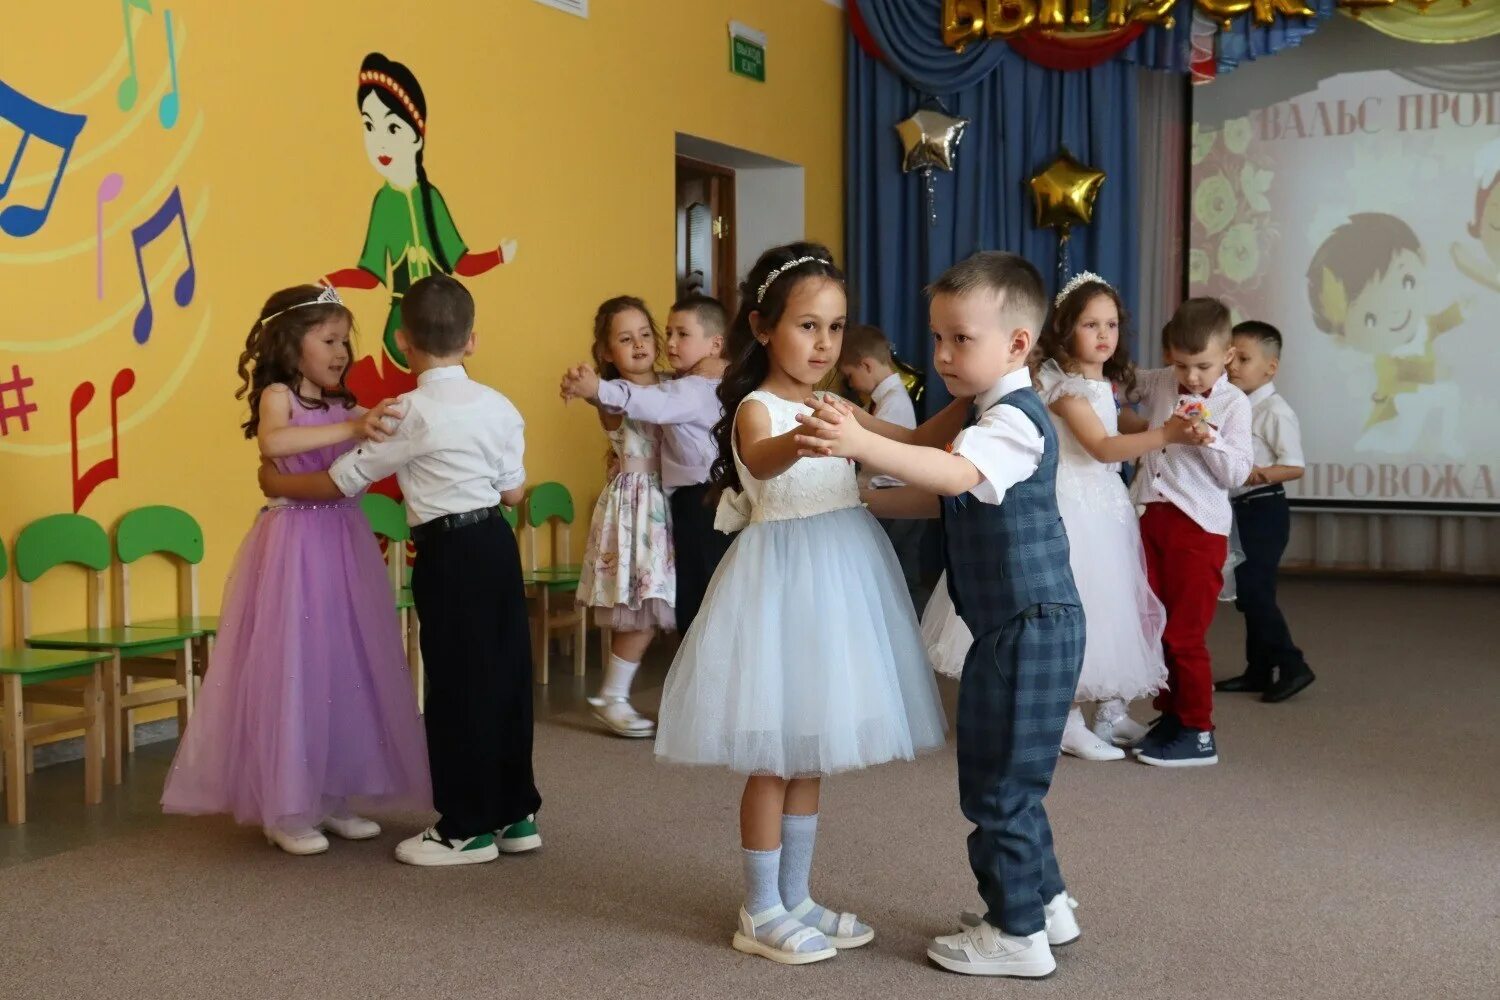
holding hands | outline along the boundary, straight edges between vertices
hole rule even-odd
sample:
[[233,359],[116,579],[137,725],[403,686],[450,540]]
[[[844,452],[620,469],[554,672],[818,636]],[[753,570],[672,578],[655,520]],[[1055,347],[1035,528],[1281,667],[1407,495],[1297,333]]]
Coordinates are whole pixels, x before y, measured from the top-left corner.
[[860,425],[852,403],[831,394],[820,397],[811,397],[806,402],[813,410],[813,414],[798,414],[796,419],[805,429],[795,437],[799,457],[839,457],[853,459],[857,458],[872,432]]
[[1200,446],[1210,444],[1215,440],[1212,427],[1204,421],[1193,419],[1189,416],[1180,413],[1170,417],[1161,428],[1167,444],[1193,445]]
[[560,396],[565,402],[577,398],[593,401],[597,397],[600,381],[598,374],[592,367],[586,364],[582,364],[565,371],[560,386]]

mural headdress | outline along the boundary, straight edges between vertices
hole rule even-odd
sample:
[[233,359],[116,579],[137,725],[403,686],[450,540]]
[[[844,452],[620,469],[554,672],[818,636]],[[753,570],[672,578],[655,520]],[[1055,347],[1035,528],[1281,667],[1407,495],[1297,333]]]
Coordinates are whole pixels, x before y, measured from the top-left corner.
[[415,124],[418,134],[425,137],[425,122],[415,103],[402,85],[387,73],[374,70],[366,70],[359,74],[359,85],[370,85],[378,87],[395,97],[406,110]]

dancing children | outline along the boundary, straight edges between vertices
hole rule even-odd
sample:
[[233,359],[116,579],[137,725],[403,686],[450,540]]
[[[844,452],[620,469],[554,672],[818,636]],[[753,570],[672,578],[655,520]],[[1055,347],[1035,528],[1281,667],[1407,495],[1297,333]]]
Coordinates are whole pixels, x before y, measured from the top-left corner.
[[[630,739],[654,736],[655,724],[635,710],[630,702],[631,683],[657,630],[674,629],[675,574],[668,503],[660,480],[661,427],[601,409],[598,417],[609,437],[617,470],[600,496],[593,511],[577,595],[580,604],[598,609],[612,630],[611,651],[600,693],[588,700],[597,718],[613,733]],[[595,314],[593,358],[601,379],[622,378],[637,386],[656,385],[661,335],[642,299],[621,295],[603,302]]]
[[428,682],[425,710],[436,824],[397,845],[396,859],[415,866],[445,866],[493,861],[500,852],[518,853],[542,846],[534,819],[541,802],[532,772],[532,667],[528,620],[516,541],[498,507],[518,505],[524,495],[523,422],[518,410],[500,393],[469,378],[462,362],[475,351],[473,298],[456,279],[436,273],[413,283],[405,296],[396,340],[416,375],[417,388],[401,398],[406,412],[388,440],[362,445],[317,475],[279,475],[262,468],[262,487],[269,493],[321,500],[353,495],[394,473],[403,492],[417,552],[412,585]]
[[[258,515],[228,577],[211,674],[166,780],[162,803],[166,813],[229,813],[242,823],[261,825],[269,841],[291,855],[310,855],[329,849],[324,830],[353,841],[376,837],[379,825],[350,811],[355,801],[392,808],[429,808],[431,797],[421,722],[406,666],[392,594],[382,555],[356,502],[304,503],[274,498]],[[358,439],[381,440],[391,400],[365,414],[345,387],[352,316],[331,288],[306,285],[280,291],[268,298],[248,336],[237,368],[250,406],[244,434],[258,441],[262,457],[290,473],[325,470]]]
[[[1157,692],[1167,680],[1161,641],[1166,612],[1148,582],[1142,541],[1135,511],[1118,471],[1119,463],[1168,446],[1206,442],[1207,431],[1181,418],[1169,419],[1160,427],[1133,434],[1119,434],[1117,398],[1132,398],[1136,375],[1125,330],[1126,312],[1118,293],[1100,277],[1086,271],[1074,277],[1056,297],[1052,317],[1041,337],[1036,385],[1052,416],[1058,435],[1057,505],[1068,534],[1072,572],[1085,611],[1087,640],[1077,692],[1062,737],[1062,752],[1091,761],[1119,760],[1126,756],[1116,743],[1131,744],[1145,735],[1146,729],[1127,715],[1129,702]],[[1084,723],[1080,702],[1099,702],[1092,731]]]
[[786,965],[817,962],[872,941],[875,932],[850,914],[833,912],[813,901],[809,889],[822,776],[899,759],[943,744],[945,724],[932,674],[926,669],[914,616],[891,545],[860,501],[854,468],[840,459],[798,459],[798,415],[812,412],[803,402],[837,363],[846,307],[843,279],[825,247],[806,242],[766,250],[749,273],[730,335],[730,366],[718,390],[724,415],[713,431],[719,448],[711,480],[720,497],[716,522],[739,533],[709,587],[697,622],[685,634],[664,689],[656,751],[665,761],[721,765],[748,776],[739,813],[747,893],[732,946]]
[[1230,381],[1249,396],[1254,465],[1247,483],[1231,492],[1231,504],[1245,561],[1235,568],[1236,605],[1246,618],[1246,668],[1242,675],[1215,684],[1215,691],[1261,693],[1263,702],[1286,701],[1316,679],[1292,638],[1275,596],[1279,562],[1289,539],[1290,511],[1283,483],[1300,479],[1305,471],[1298,420],[1290,405],[1277,393],[1273,380],[1279,368],[1283,340],[1279,331],[1268,323],[1252,320],[1239,323],[1233,329],[1234,356],[1229,369]]
[[1252,471],[1251,409],[1245,394],[1230,383],[1224,370],[1233,351],[1229,310],[1215,298],[1192,298],[1181,304],[1163,331],[1163,345],[1171,367],[1138,373],[1137,382],[1142,417],[1152,429],[1161,427],[1177,414],[1187,414],[1210,430],[1210,440],[1200,445],[1171,444],[1143,455],[1132,489],[1134,502],[1146,506],[1140,525],[1151,587],[1168,611],[1163,640],[1169,684],[1155,699],[1162,716],[1135,746],[1137,760],[1160,767],[1215,765],[1218,759],[1212,720],[1213,680],[1206,636],[1221,590],[1232,516],[1227,492],[1244,484]]
[[605,411],[662,427],[662,483],[670,502],[674,558],[677,573],[675,616],[678,629],[685,633],[694,620],[710,580],[729,543],[729,538],[713,529],[713,514],[708,505],[709,471],[716,454],[711,432],[721,413],[716,391],[726,365],[722,355],[726,316],[723,306],[712,298],[694,294],[674,304],[667,323],[667,356],[679,377],[651,385],[638,385],[626,379],[603,380],[590,366],[579,366],[564,374],[561,390],[564,399],[584,398]]
[[1059,448],[1052,420],[1032,384],[1027,362],[1047,305],[1040,275],[1031,264],[1014,254],[983,251],[952,267],[930,288],[935,367],[955,398],[974,397],[969,424],[946,449],[925,434],[950,416],[947,410],[912,433],[889,427],[837,402],[826,403],[804,421],[803,453],[843,455],[904,479],[912,513],[941,499],[947,580],[952,600],[974,637],[960,680],[958,715],[958,767],[962,811],[976,825],[969,837],[969,856],[987,911],[982,918],[930,943],[928,957],[943,968],[966,974],[1036,978],[1056,970],[1051,948],[1079,937],[1072,898],[1065,891],[1043,803],[1059,754],[1059,743],[1083,664],[1085,620],[1069,564],[1069,541],[1057,508],[1055,484]]
[[[894,366],[894,358],[889,341],[878,328],[866,325],[852,325],[845,332],[839,360],[839,369],[850,388],[869,399],[871,412],[879,419],[902,428],[915,429],[917,423],[912,400]],[[895,550],[915,607],[923,607],[926,598],[922,591],[920,576],[922,545],[927,526],[926,520],[904,518],[880,520]],[[905,485],[897,478],[861,470],[859,481],[861,489],[889,489]]]

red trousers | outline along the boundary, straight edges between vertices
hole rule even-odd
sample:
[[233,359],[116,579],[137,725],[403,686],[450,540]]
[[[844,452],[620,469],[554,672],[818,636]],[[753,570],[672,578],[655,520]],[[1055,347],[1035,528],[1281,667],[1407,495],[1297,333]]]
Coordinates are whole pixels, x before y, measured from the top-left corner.
[[1222,572],[1227,553],[1227,536],[1207,532],[1183,511],[1168,502],[1149,503],[1140,522],[1150,586],[1166,608],[1167,620],[1163,637],[1164,654],[1168,672],[1168,685],[1155,700],[1157,710],[1175,715],[1186,728],[1212,730],[1213,681],[1210,655],[1206,645],[1206,633],[1213,618],[1223,584]]

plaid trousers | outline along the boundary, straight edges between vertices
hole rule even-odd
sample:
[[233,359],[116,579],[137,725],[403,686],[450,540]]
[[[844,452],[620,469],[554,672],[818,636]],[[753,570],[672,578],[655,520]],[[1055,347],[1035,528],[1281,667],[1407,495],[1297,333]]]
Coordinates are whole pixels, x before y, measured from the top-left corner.
[[1032,607],[998,629],[975,639],[968,653],[960,685],[957,721],[958,771],[962,813],[976,826],[968,838],[969,860],[988,910],[985,920],[1009,934],[1027,935],[1045,928],[1043,905],[1064,888],[1043,803],[1060,753],[1060,740],[1082,665],[1085,641],[1085,617],[1081,606],[1046,603]]

